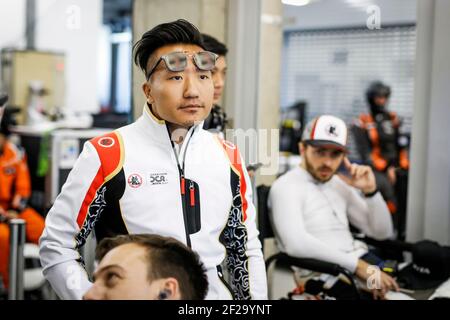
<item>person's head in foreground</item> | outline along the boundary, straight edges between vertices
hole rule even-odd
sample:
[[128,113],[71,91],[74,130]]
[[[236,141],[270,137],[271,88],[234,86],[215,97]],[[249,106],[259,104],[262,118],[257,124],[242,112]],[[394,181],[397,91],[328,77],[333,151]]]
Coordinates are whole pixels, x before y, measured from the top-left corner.
[[82,298],[88,300],[203,300],[207,294],[208,284],[205,268],[200,261],[199,256],[186,246],[173,238],[156,235],[140,234],[142,235],[123,235],[112,238],[104,238],[96,248],[96,258],[99,264],[94,274],[94,284]]
[[302,165],[314,178],[320,182],[326,182],[332,178],[339,168],[345,157],[347,151],[346,147],[347,139],[347,128],[344,122],[339,118],[329,115],[323,115],[313,119],[308,123],[302,135],[302,140],[300,144],[300,148],[302,159]]
[[202,34],[205,49],[218,55],[215,67],[212,71],[212,75],[214,86],[214,99],[213,103],[218,104],[222,95],[225,83],[227,70],[226,53],[227,55],[228,50],[226,46],[215,38],[211,36],[206,34]]
[[186,20],[178,20],[173,22],[161,24],[143,34],[142,38],[134,45],[134,60],[144,73],[146,80],[142,87],[148,104],[154,116],[160,120],[164,120],[169,124],[169,129],[182,128],[188,128],[204,120],[209,114],[213,104],[214,88],[211,71],[214,69],[218,55],[205,50],[201,34],[197,28]]

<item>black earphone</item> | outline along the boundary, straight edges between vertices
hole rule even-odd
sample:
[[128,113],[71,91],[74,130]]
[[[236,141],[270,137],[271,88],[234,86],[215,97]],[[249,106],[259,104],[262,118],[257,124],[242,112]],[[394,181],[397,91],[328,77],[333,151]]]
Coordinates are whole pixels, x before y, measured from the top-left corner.
[[165,289],[159,293],[158,298],[160,300],[166,300],[169,296],[171,292],[169,290]]

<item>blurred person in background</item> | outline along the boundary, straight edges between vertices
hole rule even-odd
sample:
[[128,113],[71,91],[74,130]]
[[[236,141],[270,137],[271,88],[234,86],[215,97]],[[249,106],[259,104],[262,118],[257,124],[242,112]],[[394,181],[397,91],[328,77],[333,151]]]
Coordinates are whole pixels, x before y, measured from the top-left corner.
[[31,194],[31,184],[29,172],[24,151],[8,140],[11,133],[10,127],[15,123],[13,117],[14,110],[9,108],[5,108],[3,114],[0,127],[0,275],[3,280],[4,286],[8,289],[9,279],[8,275],[9,259],[9,239],[10,235],[9,230],[8,221],[17,218],[25,220],[26,226],[26,241],[37,244],[44,228],[44,218],[27,204]]
[[212,77],[214,85],[214,91],[213,106],[210,115],[205,120],[203,128],[212,132],[221,134],[222,139],[227,123],[227,117],[225,112],[219,104],[221,100],[222,95],[226,79],[227,69],[227,64],[226,57],[228,50],[225,44],[222,43],[210,35],[202,34],[205,49],[218,55],[214,69],[212,71]]
[[[379,81],[372,82],[366,92],[366,97],[370,113],[361,114],[356,122],[355,139],[360,156],[363,163],[370,165],[374,170],[378,187],[387,203],[390,211],[393,216],[394,224],[398,232],[403,233],[404,230],[406,206],[406,187],[407,171],[409,167],[409,162],[407,148],[409,139],[401,133],[402,122],[396,113],[388,109],[388,103],[391,95],[391,91],[390,87]],[[399,238],[405,238],[400,233]]]

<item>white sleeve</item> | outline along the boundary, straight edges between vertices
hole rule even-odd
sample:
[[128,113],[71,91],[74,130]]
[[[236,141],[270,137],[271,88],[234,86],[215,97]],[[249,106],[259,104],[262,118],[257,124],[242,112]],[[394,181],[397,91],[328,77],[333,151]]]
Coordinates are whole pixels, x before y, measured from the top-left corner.
[[[83,269],[81,257],[77,249],[76,237],[80,233],[81,229],[77,221],[79,212],[94,179],[98,173],[100,166],[100,160],[94,147],[90,142],[86,142],[82,152],[77,160],[53,206],[46,217],[44,231],[40,239],[40,258],[44,274],[60,298],[65,299],[80,299],[82,295],[89,285],[89,280],[87,274]],[[72,285],[74,278],[72,274],[80,277],[80,279],[75,279],[75,285]]]
[[341,179],[342,187],[346,189],[348,207],[347,212],[350,223],[361,230],[367,236],[380,240],[387,239],[393,236],[393,225],[391,215],[385,201],[382,197],[380,191],[371,197],[365,198],[360,191],[346,184]]
[[291,256],[301,258],[310,258],[320,260],[337,264],[353,272],[356,270],[358,259],[353,253],[346,253],[331,247],[307,232],[304,222],[302,209],[304,199],[301,192],[294,185],[278,180],[272,185],[269,196],[269,201],[271,208],[271,218],[276,236],[282,251]]
[[67,300],[81,300],[84,294],[88,291],[92,284],[89,280],[85,270],[82,265],[74,260],[72,260],[57,264],[47,269],[43,272],[45,277],[50,283],[58,296],[62,299]]
[[263,259],[262,247],[258,237],[259,233],[256,224],[256,210],[253,202],[252,187],[251,182],[244,164],[243,160],[241,160],[246,184],[246,190],[245,197],[248,204],[245,223],[248,235],[246,246],[246,254],[248,258],[249,281],[251,298],[255,300],[267,300],[268,298],[267,279],[264,258]]

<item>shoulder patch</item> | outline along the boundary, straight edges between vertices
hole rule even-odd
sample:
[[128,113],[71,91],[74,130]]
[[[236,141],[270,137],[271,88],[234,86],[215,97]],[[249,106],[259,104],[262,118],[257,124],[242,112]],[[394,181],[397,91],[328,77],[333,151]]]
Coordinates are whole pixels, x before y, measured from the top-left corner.
[[235,167],[241,164],[241,160],[240,155],[238,149],[236,145],[226,140],[216,137],[217,141],[219,142],[228,158],[231,163],[232,166]]
[[98,145],[102,147],[109,148],[115,145],[115,140],[111,137],[102,137],[97,141]]
[[236,146],[232,143],[226,140],[222,140],[222,143],[224,146],[233,150],[236,149]]
[[120,135],[116,130],[98,137],[96,137],[90,140],[91,144],[93,145],[97,152],[101,162],[101,166],[105,182],[111,179],[122,168],[124,157],[123,143]]

